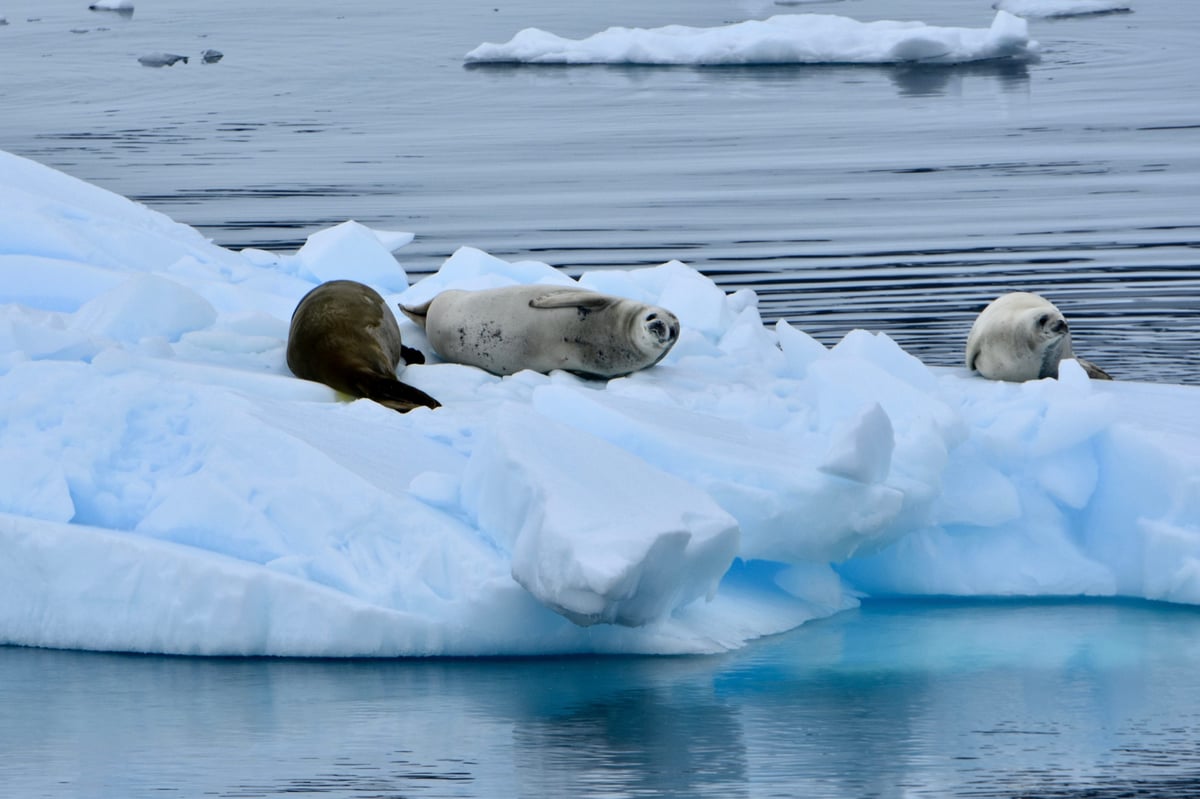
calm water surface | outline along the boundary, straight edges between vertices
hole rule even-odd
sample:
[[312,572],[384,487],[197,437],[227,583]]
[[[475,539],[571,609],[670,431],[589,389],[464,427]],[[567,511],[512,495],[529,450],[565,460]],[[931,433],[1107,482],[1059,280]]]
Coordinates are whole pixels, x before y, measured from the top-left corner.
[[[459,245],[475,245],[507,259],[541,259],[571,272],[684,260],[730,287],[755,287],[766,319],[786,318],[830,344],[854,327],[886,331],[928,363],[957,364],[971,319],[1000,291],[1021,288],[1047,293],[1071,319],[1079,351],[1124,378],[1200,383],[1200,66],[1193,0],[1146,0],[1129,13],[1031,23],[1044,55],[1036,65],[1001,63],[945,68],[805,67],[768,68],[464,67],[461,56],[482,41],[504,41],[527,25],[582,37],[609,26],[712,25],[795,10],[984,28],[994,15],[986,0],[850,0],[784,8],[763,0],[616,0],[600,3],[457,0],[422,5],[375,0],[146,1],[129,17],[89,11],[81,0],[8,0],[0,11],[11,23],[0,30],[0,145],[147,203],[231,246],[293,250],[315,229],[348,219],[419,235],[399,256],[413,274],[433,270]],[[142,68],[135,58],[157,50],[190,55],[192,63],[161,69]],[[218,65],[197,63],[206,47],[226,53]]]
[[308,794],[326,797],[797,797],[843,799],[930,797],[1062,797],[1066,798],[1200,797],[1200,611],[1151,603],[1089,602],[876,602],[722,657],[443,661],[311,661],[163,658],[0,648],[0,787],[12,797],[257,797]]

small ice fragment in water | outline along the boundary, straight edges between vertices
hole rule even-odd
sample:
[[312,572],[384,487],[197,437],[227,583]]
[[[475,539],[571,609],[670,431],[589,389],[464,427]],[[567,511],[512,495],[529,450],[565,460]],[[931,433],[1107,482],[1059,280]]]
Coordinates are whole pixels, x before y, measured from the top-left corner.
[[138,60],[143,66],[154,67],[173,66],[178,60],[188,64],[188,57],[180,55],[167,53],[153,53],[139,57]]
[[223,57],[223,53],[214,49],[206,49],[201,54],[203,63],[207,64],[219,62]]

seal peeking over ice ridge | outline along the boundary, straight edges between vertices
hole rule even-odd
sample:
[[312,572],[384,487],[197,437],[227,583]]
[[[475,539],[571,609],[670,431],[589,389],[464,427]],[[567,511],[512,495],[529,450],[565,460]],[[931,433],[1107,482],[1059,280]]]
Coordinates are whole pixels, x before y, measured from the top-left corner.
[[1074,355],[1068,325],[1060,310],[1044,297],[1028,292],[1013,292],[1002,295],[986,306],[973,323],[966,343],[966,366],[987,378],[1015,382],[1058,376],[1059,361],[1075,358],[1091,378],[1111,380],[1111,376],[1095,365]]
[[444,360],[476,366],[498,375],[508,375],[527,368],[542,373],[561,368],[585,377],[603,379],[623,376],[658,363],[677,341],[681,329],[677,317],[666,309],[583,289],[537,285],[524,285],[474,291],[446,290],[420,306],[399,306],[405,315],[424,328],[431,346]]
[[335,280],[321,284],[307,293],[299,302],[293,314],[289,331],[286,358],[289,369],[298,377],[323,383],[345,394],[370,399],[402,413],[420,406],[432,408],[440,407],[440,403],[425,393],[396,379],[396,370],[401,360],[407,363],[424,363],[424,355],[417,350],[403,346],[397,321],[380,294],[364,284],[349,280]]

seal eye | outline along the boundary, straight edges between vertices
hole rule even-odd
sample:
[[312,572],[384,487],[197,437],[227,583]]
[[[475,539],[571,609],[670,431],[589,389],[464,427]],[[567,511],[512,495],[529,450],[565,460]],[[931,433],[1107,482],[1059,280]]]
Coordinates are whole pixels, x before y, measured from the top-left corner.
[[1038,328],[1045,328],[1049,320],[1049,314],[1043,314],[1038,318],[1037,322]]

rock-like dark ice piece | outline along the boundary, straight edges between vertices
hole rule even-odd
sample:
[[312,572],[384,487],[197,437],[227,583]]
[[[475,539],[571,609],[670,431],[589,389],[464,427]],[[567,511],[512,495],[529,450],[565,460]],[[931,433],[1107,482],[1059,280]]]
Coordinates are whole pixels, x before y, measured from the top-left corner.
[[206,64],[219,62],[223,57],[223,53],[214,49],[207,49],[201,52],[202,62]]
[[184,64],[188,63],[188,57],[176,54],[158,52],[145,55],[138,58],[138,60],[143,66],[154,67],[158,67],[171,66],[181,60]]

